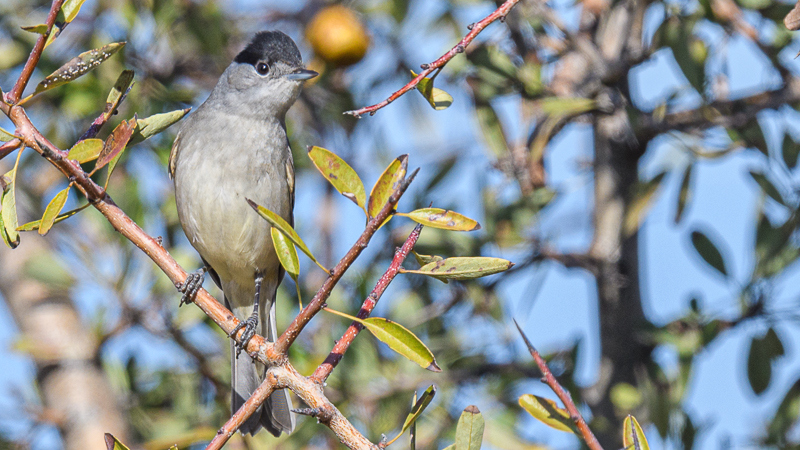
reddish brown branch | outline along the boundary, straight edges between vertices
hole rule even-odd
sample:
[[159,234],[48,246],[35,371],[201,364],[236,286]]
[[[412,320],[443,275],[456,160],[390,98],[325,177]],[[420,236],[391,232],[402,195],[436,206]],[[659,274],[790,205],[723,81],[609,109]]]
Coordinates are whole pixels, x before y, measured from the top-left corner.
[[[368,317],[388,286],[399,272],[401,265],[414,246],[421,232],[422,225],[417,225],[408,237],[402,247],[396,250],[394,257],[389,267],[379,280],[375,287],[370,294],[364,301],[357,317],[363,319]],[[336,344],[324,362],[315,371],[311,379],[319,383],[323,383],[340,361],[344,354],[359,332],[364,328],[362,324],[353,321],[341,338]]]
[[55,0],[52,4],[45,23],[47,27],[47,32],[39,36],[24,66],[20,76],[7,97],[8,103],[16,104],[19,100],[32,75],[34,70],[37,65],[53,27],[64,0]]
[[217,432],[216,436],[212,440],[207,446],[205,450],[216,450],[221,448],[233,435],[238,429],[261,405],[275,390],[275,378],[268,375],[263,383],[261,383],[251,396]]
[[515,325],[523,338],[530,353],[534,359],[543,375],[544,381],[554,392],[562,402],[572,418],[581,434],[587,446],[592,450],[604,450],[590,429],[574,403],[570,394],[560,384],[553,375],[543,358],[530,342],[527,337],[521,329],[518,323],[514,320]]
[[347,111],[343,114],[348,114],[358,117],[366,113],[374,115],[376,111],[384,107],[409,91],[415,88],[421,80],[434,71],[440,69],[456,55],[464,52],[466,48],[483,29],[493,22],[499,19],[503,19],[509,12],[520,0],[507,0],[492,13],[480,21],[471,25],[470,30],[453,48],[432,63],[422,65],[423,69],[416,77],[400,89],[383,101],[374,105],[361,108],[356,110]]
[[313,317],[321,310],[325,302],[338,282],[355,260],[367,246],[371,238],[389,216],[394,213],[395,208],[399,200],[415,177],[419,169],[403,180],[390,197],[387,203],[376,216],[369,221],[364,231],[357,241],[333,269],[326,280],[308,304],[295,318],[274,344],[274,350],[280,354],[286,354],[289,348],[302,330]]
[[0,146],[0,160],[2,159],[14,151],[22,145],[22,141],[18,139],[13,139],[7,142]]

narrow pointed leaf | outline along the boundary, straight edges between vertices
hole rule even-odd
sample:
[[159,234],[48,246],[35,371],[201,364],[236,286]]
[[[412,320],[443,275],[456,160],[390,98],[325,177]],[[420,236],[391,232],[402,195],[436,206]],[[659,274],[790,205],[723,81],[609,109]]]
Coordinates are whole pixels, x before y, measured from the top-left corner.
[[573,115],[585,113],[595,108],[596,104],[595,100],[584,98],[552,97],[541,99],[540,104],[541,111],[546,114],[555,116],[560,115]]
[[681,220],[687,205],[691,197],[691,180],[694,164],[688,164],[683,172],[682,179],[678,194],[676,211],[674,221],[677,225]]
[[124,70],[119,76],[114,85],[107,98],[103,114],[106,121],[114,114],[122,100],[124,99],[133,84],[134,71],[130,70]]
[[632,415],[628,415],[623,422],[623,446],[625,449],[636,450],[649,450],[649,446],[643,431],[637,420]]
[[721,253],[716,246],[706,235],[699,231],[693,231],[691,234],[692,245],[704,261],[723,275],[727,277],[728,274],[724,260]]
[[481,447],[485,423],[481,413],[475,405],[469,405],[462,413],[457,424],[455,444],[455,450],[479,450]]
[[104,438],[107,450],[129,450],[129,448],[119,441],[113,435],[109,433],[105,433]]
[[331,151],[317,146],[309,147],[308,155],[311,160],[324,177],[343,195],[354,202],[366,212],[366,193],[363,183],[355,171],[342,159]]
[[80,163],[88,162],[98,158],[104,146],[104,142],[100,139],[92,138],[94,139],[86,139],[78,142],[69,150],[68,159],[76,160]]
[[[408,155],[402,155],[396,159],[386,168],[373,187],[369,196],[368,209],[369,217],[375,217],[387,203],[392,194],[405,177],[407,171]],[[390,215],[387,222],[391,217]]]
[[631,202],[625,214],[623,229],[625,235],[630,236],[637,231],[653,204],[656,196],[666,172],[662,172],[657,175],[650,181],[637,185]]
[[[428,78],[424,78],[417,84],[416,88],[435,110],[442,110],[447,108],[453,103],[453,97],[444,90],[434,87],[434,83],[433,79]],[[411,71],[412,75],[416,78],[417,74],[415,72]]]
[[324,271],[329,272],[325,267],[321,265],[313,255],[306,245],[296,232],[284,219],[273,212],[257,204],[248,198],[247,201],[253,209],[273,227],[275,227]]
[[569,432],[575,432],[574,423],[570,417],[568,411],[557,406],[557,404],[552,400],[530,394],[524,394],[518,399],[519,405],[535,418],[546,425],[557,430]]
[[434,355],[422,341],[410,331],[401,325],[385,318],[374,318],[362,319],[337,311],[326,308],[326,311],[345,317],[361,324],[374,336],[379,340],[388,345],[391,349],[410,360],[416,363],[421,367],[434,372],[441,372],[441,368],[437,365]]
[[[8,142],[18,137],[9,132],[1,128],[0,129],[0,142]],[[2,95],[1,91],[0,95]]]
[[477,278],[501,272],[511,268],[514,264],[507,260],[499,258],[487,257],[452,257],[440,261],[432,262],[423,266],[417,270],[402,270],[400,272],[426,275],[445,280],[465,280]]
[[[54,223],[58,223],[74,215],[90,206],[90,203],[87,203],[79,207],[59,215],[55,218]],[[18,227],[16,231],[29,231],[38,230],[41,225],[41,219],[35,221],[29,222]]]
[[71,186],[69,186],[61,191],[51,200],[46,208],[41,220],[41,223],[38,232],[40,235],[44,235],[48,233],[66,203]]
[[297,279],[299,272],[299,262],[297,253],[295,248],[291,241],[276,227],[271,227],[271,233],[272,241],[280,262],[283,267],[286,271],[293,279]]
[[420,265],[420,266],[424,266],[430,263],[434,263],[443,260],[444,258],[440,256],[436,255],[427,255],[419,254],[412,250],[413,254],[414,254],[415,258]]
[[426,226],[454,231],[475,231],[481,228],[480,224],[476,221],[456,212],[439,208],[425,208],[418,209],[409,213],[397,213],[397,215],[403,216],[411,219],[416,222]]
[[411,428],[411,438],[413,443],[414,435],[414,426],[416,421],[424,410],[425,410],[432,400],[436,392],[436,387],[432,385],[425,391],[420,398],[417,398],[417,394],[415,391],[411,411],[407,416],[401,430],[396,437],[389,441],[386,445],[387,446],[396,441],[407,429]]
[[19,232],[16,230],[18,226],[18,222],[15,197],[15,169],[3,176],[3,186],[2,199],[0,199],[0,205],[3,207],[0,211],[0,216],[2,219],[4,231],[3,232],[3,238],[6,244],[12,249],[17,247],[19,243]]
[[106,140],[96,163],[93,173],[100,169],[113,160],[124,150],[132,135],[136,124],[136,116],[134,118],[121,122],[112,132]]
[[126,42],[119,42],[106,45],[98,49],[94,49],[80,54],[66,63],[39,83],[32,96],[67,83],[85,74],[94,69],[124,46]]
[[192,108],[188,108],[164,113],[156,114],[143,119],[137,119],[136,124],[136,128],[129,144],[132,146],[161,132],[184,117]]
[[36,34],[43,35],[47,32],[47,25],[45,24],[36,24],[38,25],[29,26],[25,26],[21,27],[22,30]]
[[85,0],[67,0],[63,3],[56,22],[59,23],[64,22],[68,23],[72,22],[79,12]]
[[779,191],[774,185],[764,174],[752,171],[749,171],[751,176],[761,188],[764,193],[773,199],[780,204],[785,206],[787,205],[782,195]]

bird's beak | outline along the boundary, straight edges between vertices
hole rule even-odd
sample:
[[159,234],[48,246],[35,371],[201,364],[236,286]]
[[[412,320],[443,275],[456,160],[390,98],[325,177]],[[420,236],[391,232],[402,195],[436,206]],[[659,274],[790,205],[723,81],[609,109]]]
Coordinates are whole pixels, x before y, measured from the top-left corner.
[[308,69],[300,68],[284,76],[286,78],[290,80],[303,81],[308,80],[315,77],[319,75],[318,72]]

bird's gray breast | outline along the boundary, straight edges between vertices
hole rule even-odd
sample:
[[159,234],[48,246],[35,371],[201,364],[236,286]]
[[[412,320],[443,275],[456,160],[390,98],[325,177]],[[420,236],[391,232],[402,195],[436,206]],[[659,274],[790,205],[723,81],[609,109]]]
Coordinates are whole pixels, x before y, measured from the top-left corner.
[[208,114],[200,108],[181,130],[175,170],[176,201],[181,222],[188,238],[201,255],[217,272],[224,284],[231,281],[243,285],[251,284],[255,271],[271,272],[278,269],[278,262],[273,249],[268,224],[246,203],[248,198],[290,221],[292,204],[290,183],[287,179],[287,167],[291,166],[291,157],[284,128],[279,121],[261,121],[240,116]]

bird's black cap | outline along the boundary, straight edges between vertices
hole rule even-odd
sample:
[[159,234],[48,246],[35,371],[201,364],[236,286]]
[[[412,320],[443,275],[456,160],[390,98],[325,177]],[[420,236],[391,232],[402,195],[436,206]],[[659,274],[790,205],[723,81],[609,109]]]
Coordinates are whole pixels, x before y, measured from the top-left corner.
[[301,55],[293,40],[281,31],[264,31],[256,34],[249,44],[235,57],[234,61],[238,63],[243,63],[250,64],[255,66],[259,61],[265,61],[269,63],[280,61],[293,66],[302,66],[302,60]]

